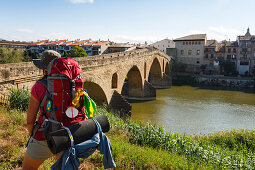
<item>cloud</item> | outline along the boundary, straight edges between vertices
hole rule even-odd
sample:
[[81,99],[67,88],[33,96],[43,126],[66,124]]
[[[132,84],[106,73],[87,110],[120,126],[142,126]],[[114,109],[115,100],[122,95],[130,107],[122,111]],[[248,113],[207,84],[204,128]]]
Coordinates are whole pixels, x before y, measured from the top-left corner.
[[33,31],[34,30],[26,29],[20,28],[22,29],[19,29],[15,30],[18,32],[27,33],[32,33]]
[[67,0],[70,1],[70,2],[75,4],[80,3],[93,3],[95,1],[93,0]]
[[193,34],[199,34],[206,33],[208,39],[215,39],[219,41],[224,40],[235,40],[238,35],[241,35],[246,34],[241,31],[236,29],[228,28],[227,28],[223,26],[211,26],[213,27],[209,27],[205,30],[194,30],[190,32]]

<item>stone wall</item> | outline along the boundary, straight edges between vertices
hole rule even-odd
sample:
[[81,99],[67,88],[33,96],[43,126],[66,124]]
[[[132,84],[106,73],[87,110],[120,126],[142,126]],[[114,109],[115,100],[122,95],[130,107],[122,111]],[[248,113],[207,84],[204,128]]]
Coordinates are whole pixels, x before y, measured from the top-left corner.
[[202,86],[204,85],[208,86],[212,86],[216,87],[218,86],[222,87],[239,88],[254,88],[255,84],[255,80],[253,78],[249,78],[227,77],[215,77],[197,76],[195,79],[196,83]]

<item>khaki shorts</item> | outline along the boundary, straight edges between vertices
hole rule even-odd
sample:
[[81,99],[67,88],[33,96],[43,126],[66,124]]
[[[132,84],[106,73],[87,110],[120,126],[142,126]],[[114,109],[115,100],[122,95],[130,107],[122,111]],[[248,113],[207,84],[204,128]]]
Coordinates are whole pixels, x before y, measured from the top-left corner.
[[[34,160],[38,160],[40,161],[45,160],[51,157],[52,155],[53,157],[53,154],[48,147],[47,142],[46,140],[42,141],[39,141],[33,138],[31,138],[28,144],[27,148],[26,153],[30,158]],[[63,152],[58,153],[60,154],[58,154],[56,155],[61,156]]]

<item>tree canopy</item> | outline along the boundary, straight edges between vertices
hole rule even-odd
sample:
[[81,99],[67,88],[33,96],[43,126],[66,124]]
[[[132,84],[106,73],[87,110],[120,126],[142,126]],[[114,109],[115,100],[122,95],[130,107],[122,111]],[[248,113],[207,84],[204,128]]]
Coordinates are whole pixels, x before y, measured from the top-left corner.
[[85,50],[86,49],[81,48],[83,47],[78,46],[74,46],[70,51],[70,57],[83,57],[88,56],[88,55]]

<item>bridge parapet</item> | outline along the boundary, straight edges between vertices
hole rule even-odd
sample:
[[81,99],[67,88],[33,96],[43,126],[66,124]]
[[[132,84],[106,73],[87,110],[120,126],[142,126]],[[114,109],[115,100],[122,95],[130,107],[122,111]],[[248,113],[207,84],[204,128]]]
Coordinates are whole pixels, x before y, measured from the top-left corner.
[[[115,91],[121,94],[126,78],[129,82],[129,88],[127,97],[132,97],[141,100],[144,98],[151,99],[155,99],[156,95],[155,87],[167,87],[171,86],[170,79],[164,74],[166,69],[170,62],[170,57],[166,54],[159,50],[140,49],[140,50],[99,55],[80,58],[75,58],[79,63],[83,71],[84,81],[87,86],[86,88],[93,92],[88,94],[96,99],[100,97],[100,102],[109,104],[114,92]],[[12,88],[21,88],[26,85],[29,89],[33,84],[42,74],[42,70],[37,69],[32,62],[27,62],[25,63],[5,64],[1,65],[0,72],[0,90],[3,92],[7,92]]]
[[163,52],[158,50],[154,50],[142,49],[141,50],[137,50],[128,52],[122,52],[106,54],[100,55],[92,56],[81,58],[74,58],[78,61],[82,68],[86,68],[98,66],[103,66],[112,64],[117,62],[130,60],[130,59],[143,57],[143,58],[147,56],[149,57],[155,55],[159,55],[166,59],[166,60],[170,61],[170,57]]

